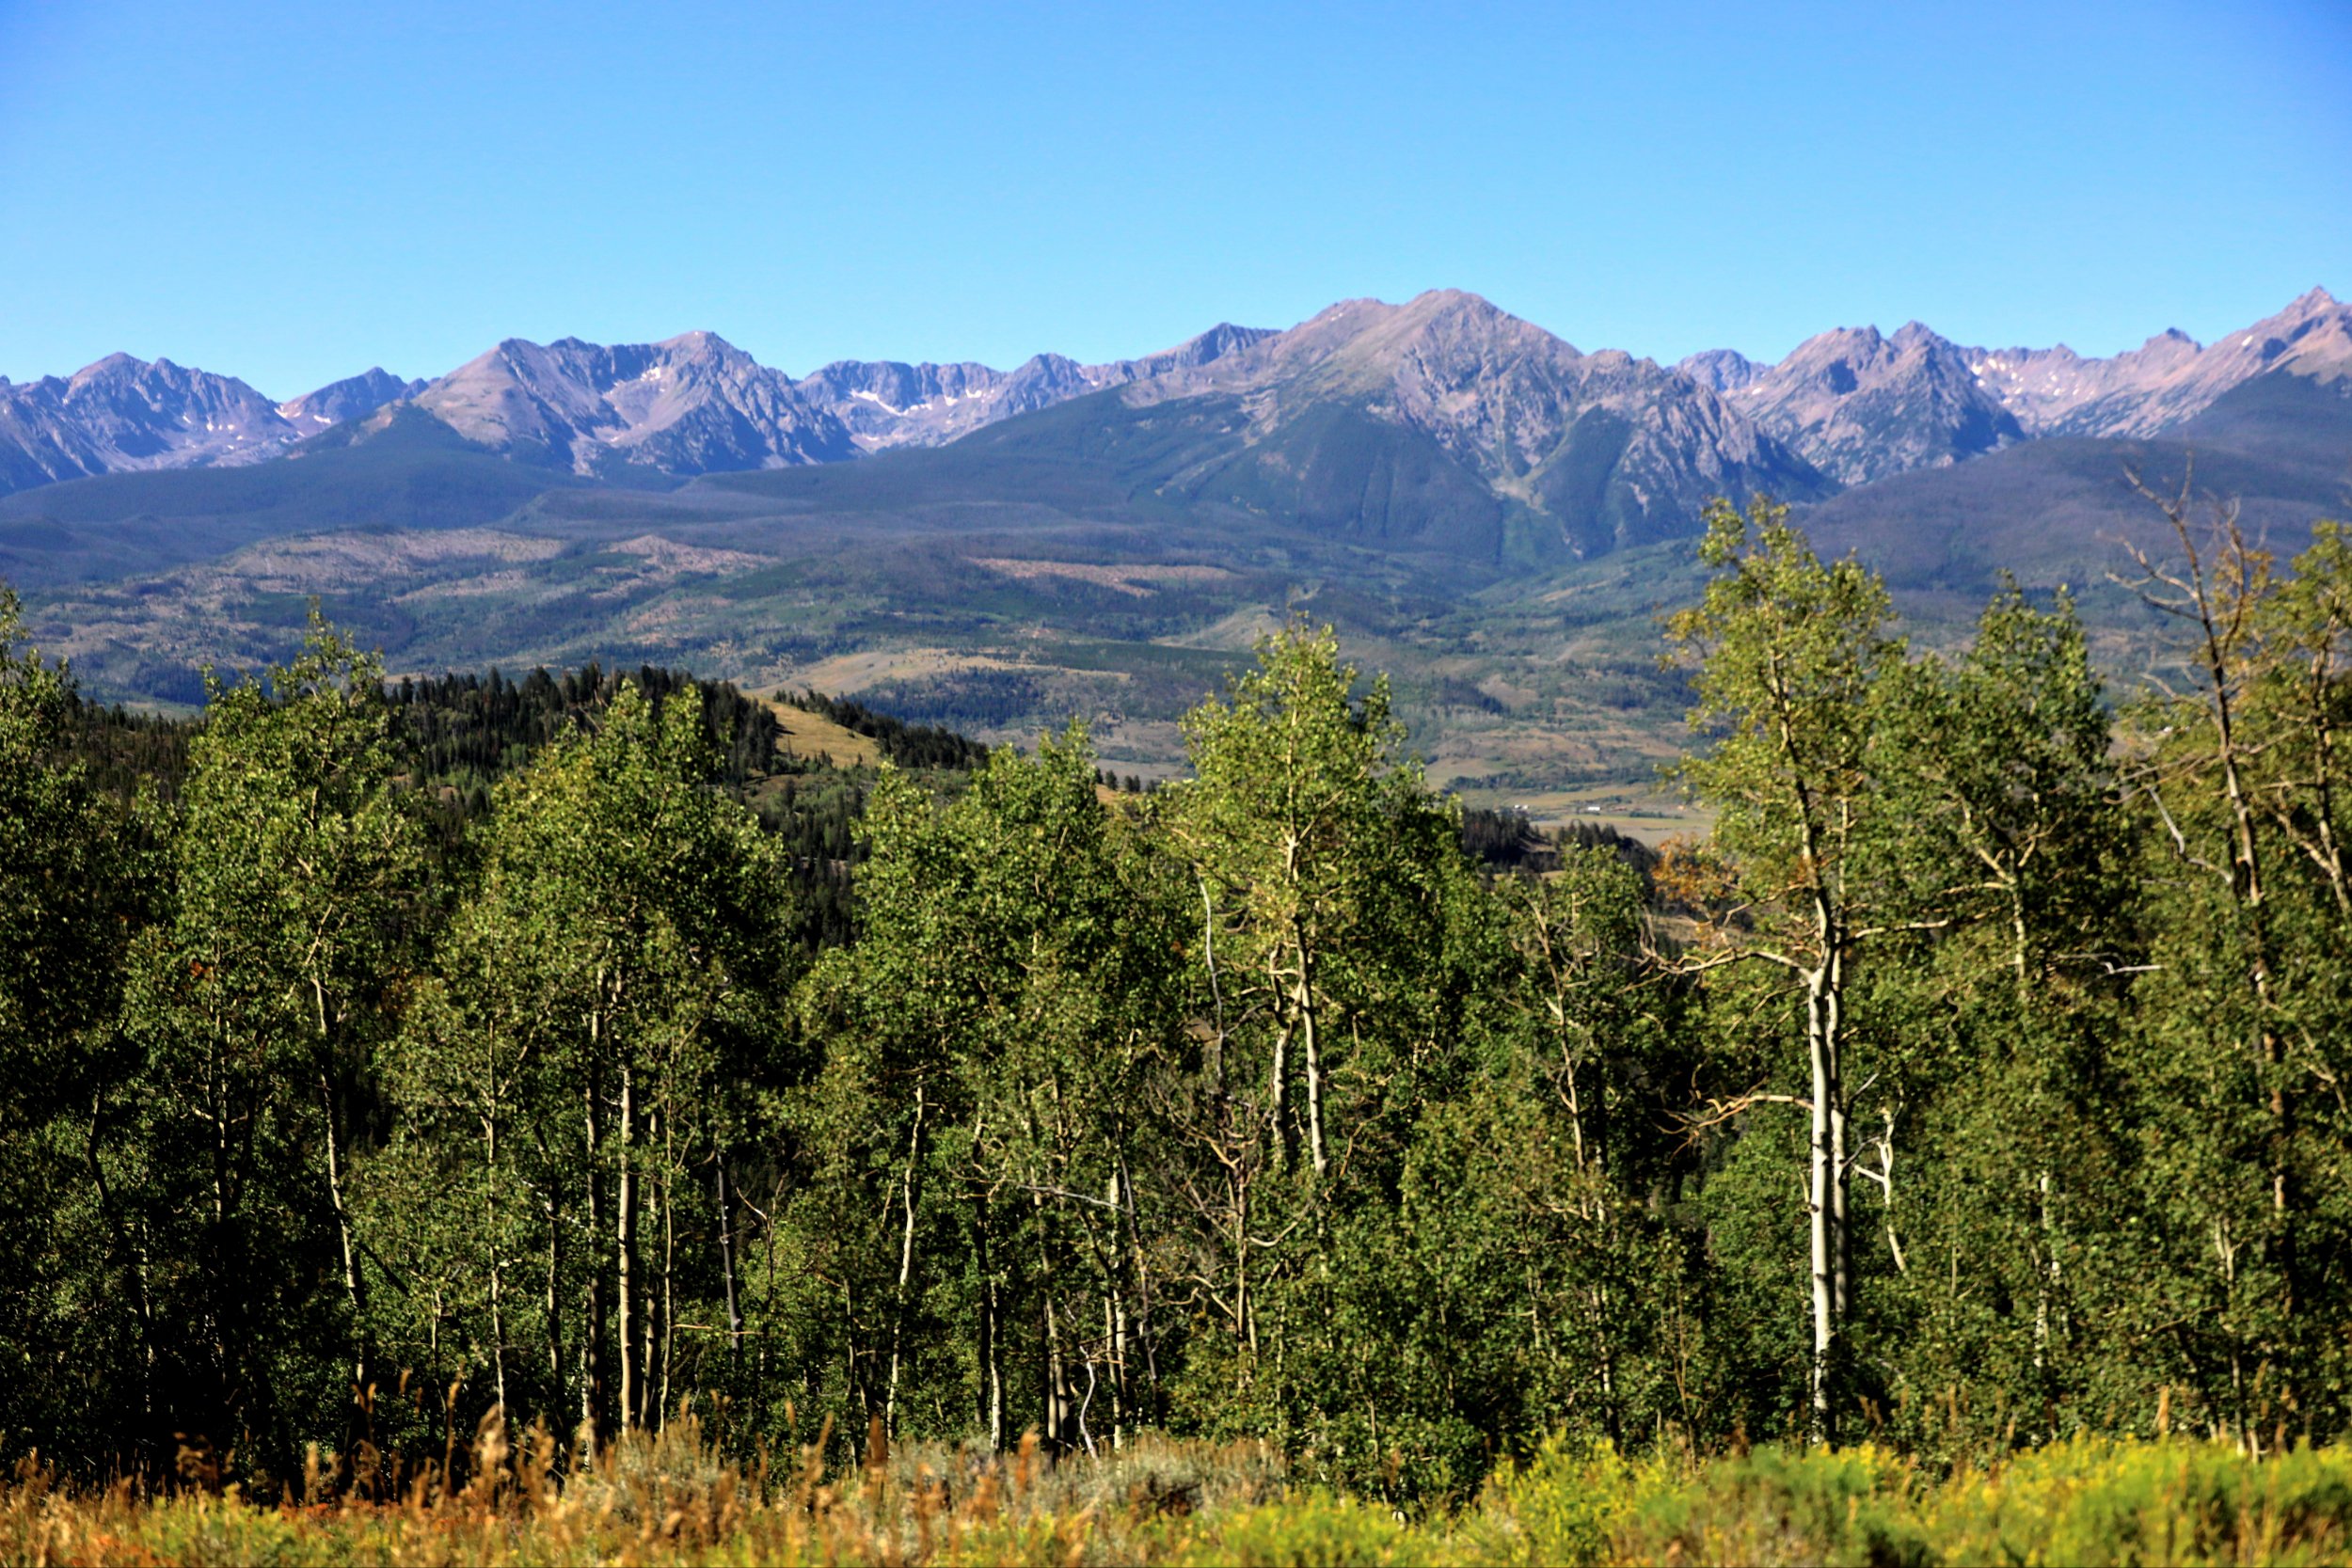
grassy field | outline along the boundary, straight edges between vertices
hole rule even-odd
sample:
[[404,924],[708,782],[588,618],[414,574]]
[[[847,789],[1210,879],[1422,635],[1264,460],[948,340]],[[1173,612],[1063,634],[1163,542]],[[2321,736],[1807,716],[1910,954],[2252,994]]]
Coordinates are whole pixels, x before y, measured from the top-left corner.
[[876,739],[855,733],[829,717],[777,700],[768,704],[782,731],[782,750],[797,757],[811,760],[828,760],[837,768],[879,767],[884,752]]
[[1626,1460],[1605,1448],[1553,1447],[1501,1475],[1457,1510],[1409,1519],[1379,1501],[1292,1487],[1269,1449],[1137,1441],[1120,1451],[1047,1465],[1031,1446],[1001,1458],[935,1449],[885,1454],[878,1464],[826,1470],[811,1449],[746,1470],[715,1458],[690,1422],[621,1445],[566,1481],[551,1437],[484,1433],[469,1456],[429,1463],[367,1496],[330,1497],[321,1464],[277,1506],[204,1487],[200,1465],[190,1460],[191,1484],[168,1496],[59,1489],[27,1458],[0,1501],[0,1558],[20,1563],[765,1563],[1533,1564],[2337,1563],[2352,1553],[2352,1450],[2302,1449],[2258,1463],[2225,1446],[2195,1441],[2075,1441],[1939,1476],[1879,1449]]

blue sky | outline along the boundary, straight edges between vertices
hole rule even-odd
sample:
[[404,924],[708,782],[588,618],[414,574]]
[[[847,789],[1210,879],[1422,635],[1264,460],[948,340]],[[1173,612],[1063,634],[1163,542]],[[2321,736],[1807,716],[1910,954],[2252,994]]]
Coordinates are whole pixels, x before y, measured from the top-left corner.
[[842,356],[1015,361],[1043,348],[1096,359],[1161,348],[1221,320],[1285,326],[1338,298],[1467,287],[1574,341],[1671,358],[1711,345],[1773,357],[1824,326],[1918,318],[1964,341],[2120,350],[2169,325],[2210,339],[2319,283],[2352,294],[2352,0],[1923,5],[142,5],[103,0],[0,0],[0,374],[65,372],[117,348],[238,374],[278,398],[378,362],[405,375],[437,374],[505,336],[642,341],[703,326],[794,372]]

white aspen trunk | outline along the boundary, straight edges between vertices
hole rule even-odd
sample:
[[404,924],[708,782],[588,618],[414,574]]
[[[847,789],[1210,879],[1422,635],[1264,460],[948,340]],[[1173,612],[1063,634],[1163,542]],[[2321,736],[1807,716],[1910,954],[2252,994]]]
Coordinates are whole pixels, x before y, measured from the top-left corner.
[[1295,1000],[1303,1046],[1309,1118],[1311,1164],[1318,1180],[1327,1176],[1328,1161],[1326,1148],[1322,1111],[1322,1079],[1316,1012],[1312,990],[1311,957],[1302,934],[1298,939],[1298,983]]
[[1269,1080],[1270,1122],[1274,1134],[1270,1156],[1273,1165],[1279,1170],[1286,1164],[1287,1147],[1290,1137],[1287,1108],[1288,1048],[1294,1026],[1286,1022],[1275,1037]]
[[902,1180],[902,1201],[904,1210],[899,1267],[894,1310],[884,1408],[884,1432],[896,1435],[896,1406],[902,1362],[904,1334],[914,1255],[917,1174],[921,1154],[925,1110],[924,1086],[918,1082],[915,1094],[914,1125],[910,1139],[910,1151]]
[[325,1156],[327,1188],[339,1240],[343,1287],[353,1318],[353,1375],[355,1386],[364,1391],[369,1383],[362,1282],[357,1263],[355,1241],[341,1180],[341,1132],[334,1092],[326,1063],[330,1042],[330,1031],[323,985],[314,974],[311,980],[321,1065],[318,1079],[325,1132]]
[[992,1453],[1002,1451],[1005,1440],[1003,1384],[1000,1345],[1002,1331],[1000,1301],[993,1258],[989,1202],[984,1195],[975,1198],[974,1230],[976,1260],[982,1284],[978,1355],[981,1372],[980,1413]]
[[1234,1178],[1234,1232],[1233,1241],[1235,1266],[1234,1306],[1237,1334],[1247,1345],[1249,1356],[1239,1367],[1241,1383],[1245,1385],[1259,1352],[1255,1305],[1249,1291],[1248,1261],[1248,1185],[1246,1178],[1237,1169]]
[[1810,1439],[1818,1444],[1835,1441],[1832,1385],[1839,1327],[1836,1223],[1838,1207],[1831,1109],[1835,1082],[1824,995],[1825,971],[1808,974],[1807,1028],[1811,1088],[1808,1206],[1813,1357],[1810,1377]]
[[[589,1067],[583,1088],[583,1117],[585,1150],[585,1212],[588,1229],[583,1309],[583,1329],[580,1338],[581,1429],[591,1449],[596,1442],[607,1393],[605,1383],[606,1303],[603,1287],[603,1255],[599,1233],[603,1222],[599,1171],[602,1149],[599,1117],[602,1018],[600,1008],[589,1013]],[[550,1287],[553,1291],[553,1243],[551,1240]],[[600,995],[604,980],[599,970],[596,984]]]
[[670,1406],[675,1339],[675,1226],[671,1196],[674,1135],[669,1116],[660,1117],[663,1161],[658,1190],[661,1225],[662,1258],[659,1342],[660,1372],[652,1412],[656,1424],[665,1424]]
[[1215,950],[1215,923],[1214,908],[1207,881],[1204,876],[1200,881],[1204,911],[1203,937],[1205,964],[1213,999],[1216,1037],[1213,1071],[1216,1093],[1221,1101],[1227,1091],[1226,1068],[1226,1037],[1223,1003]]
[[1158,1378],[1152,1325],[1153,1297],[1136,1214],[1133,1183],[1122,1152],[1119,1155],[1116,1177],[1121,1217],[1125,1226],[1127,1252],[1136,1292],[1136,1306],[1142,1317],[1136,1329],[1154,1402],[1157,1399]]
[[1050,1283],[1052,1276],[1050,1269],[1046,1275],[1048,1288],[1040,1294],[1044,1351],[1042,1399],[1044,1435],[1048,1453],[1058,1454],[1067,1447],[1067,1433],[1070,1421],[1070,1393],[1057,1323]]
[[343,1288],[354,1317],[353,1376],[356,1386],[364,1391],[370,1384],[361,1286],[355,1253],[354,1238],[342,1187],[340,1137],[331,1086],[324,1070],[319,1080],[326,1128],[325,1155],[328,1192],[340,1243]]
[[[2046,1166],[2038,1174],[2038,1225],[2043,1255],[2037,1272],[2037,1301],[2033,1338],[2032,1362],[2046,1401],[2050,1398],[2048,1377],[2052,1353],[2054,1295],[2061,1275],[2052,1200],[2052,1173]],[[2055,1420],[2045,1434],[2055,1439]]]
[[506,1402],[504,1367],[506,1347],[502,1310],[501,1254],[499,1244],[497,1119],[494,1112],[485,1122],[486,1153],[485,1229],[488,1251],[488,1291],[491,1319],[495,1400],[502,1416]]
[[560,1296],[560,1273],[561,1254],[560,1232],[555,1206],[550,1196],[542,1203],[548,1227],[548,1246],[545,1306],[547,1323],[547,1348],[551,1384],[560,1395],[563,1373]]
[[730,1360],[739,1361],[742,1329],[736,1287],[736,1263],[734,1255],[730,1207],[726,1187],[723,1153],[715,1162],[716,1200],[719,1216],[719,1242],[729,1336]]
[[2273,1131],[2268,1161],[2273,1212],[2280,1223],[2285,1312],[2291,1318],[2296,1313],[2295,1237],[2291,1223],[2293,1207],[2286,1153],[2291,1137],[2290,1110],[2280,1068],[2284,1051],[2274,1021],[2276,1001],[2270,958],[2265,879],[2254,809],[2240,769],[2229,663],[2201,577],[2198,595],[2208,676],[2213,684],[2213,708],[2225,800],[2233,824],[2232,893],[2246,911],[2252,949],[2249,974],[2260,1019],[2259,1048],[2274,1080],[2266,1100]]
[[636,1226],[636,1198],[634,1163],[634,1088],[632,1069],[625,1063],[620,1069],[620,1095],[616,1131],[618,1151],[614,1255],[615,1259],[620,1420],[624,1432],[639,1424],[642,1391],[633,1338],[639,1323],[635,1261]]
[[1127,1314],[1121,1281],[1124,1271],[1120,1231],[1120,1182],[1116,1171],[1107,1180],[1107,1196],[1112,1217],[1105,1279],[1104,1315],[1106,1339],[1110,1347],[1110,1386],[1112,1405],[1112,1440],[1114,1449],[1122,1449],[1127,1412]]

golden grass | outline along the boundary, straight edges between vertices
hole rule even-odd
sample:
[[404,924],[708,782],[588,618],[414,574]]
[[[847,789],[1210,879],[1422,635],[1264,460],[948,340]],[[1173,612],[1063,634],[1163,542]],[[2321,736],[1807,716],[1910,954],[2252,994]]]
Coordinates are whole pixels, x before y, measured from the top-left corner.
[[1625,1459],[1604,1445],[1551,1443],[1524,1465],[1507,1466],[1464,1507],[1411,1520],[1384,1502],[1286,1485],[1279,1460],[1265,1448],[1136,1440],[1122,1449],[1048,1465],[1032,1440],[1001,1457],[933,1447],[894,1453],[869,1434],[870,1464],[827,1468],[822,1441],[774,1463],[742,1467],[717,1458],[691,1419],[658,1434],[633,1436],[574,1468],[544,1430],[511,1444],[493,1420],[472,1449],[408,1470],[378,1462],[380,1485],[329,1495],[332,1466],[319,1457],[274,1506],[210,1486],[193,1462],[189,1484],[163,1494],[61,1488],[30,1458],[0,1496],[0,1559],[24,1563],[545,1564],[756,1562],[787,1564],[1635,1563],[2330,1563],[2352,1558],[2352,1449],[2303,1449],[2259,1462],[2211,1443],[2081,1440],[1939,1476],[1884,1449]]
[[768,704],[783,732],[782,746],[785,751],[805,759],[827,757],[837,767],[879,767],[883,755],[880,743],[872,737],[862,736],[826,717],[785,703],[771,701]]

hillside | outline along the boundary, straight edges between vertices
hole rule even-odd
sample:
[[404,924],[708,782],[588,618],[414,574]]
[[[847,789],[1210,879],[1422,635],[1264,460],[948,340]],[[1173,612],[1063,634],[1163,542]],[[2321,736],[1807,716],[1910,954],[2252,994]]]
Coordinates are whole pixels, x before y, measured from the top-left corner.
[[2063,436],[2034,441],[1965,465],[1897,476],[1807,509],[1804,522],[1823,552],[1855,551],[1880,569],[1896,587],[1979,596],[2004,567],[2029,583],[2096,582],[2122,564],[2126,544],[2160,550],[2168,544],[2160,515],[2131,486],[2135,473],[2156,490],[2171,494],[2187,478],[2199,493],[2236,502],[2249,528],[2285,552],[2298,548],[2315,518],[2352,515],[2352,386],[2280,372],[2233,388],[2194,419],[2152,440]]
[[380,531],[463,528],[498,519],[548,490],[581,483],[569,476],[518,467],[467,442],[437,421],[405,411],[388,419],[385,440],[338,446],[331,432],[288,459],[235,467],[106,474],[0,497],[0,578],[30,590],[80,581],[117,580],[218,559],[258,541],[292,533],[347,528]]

